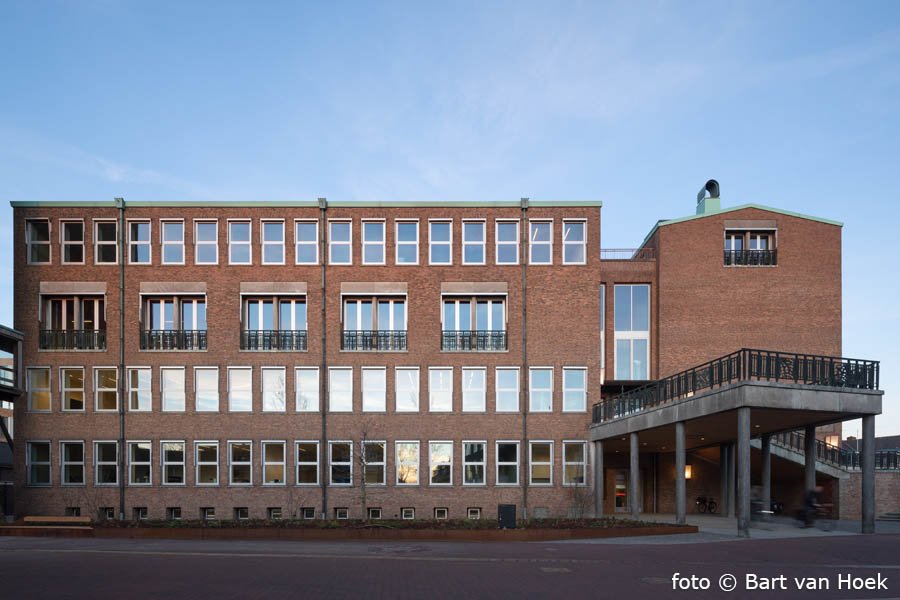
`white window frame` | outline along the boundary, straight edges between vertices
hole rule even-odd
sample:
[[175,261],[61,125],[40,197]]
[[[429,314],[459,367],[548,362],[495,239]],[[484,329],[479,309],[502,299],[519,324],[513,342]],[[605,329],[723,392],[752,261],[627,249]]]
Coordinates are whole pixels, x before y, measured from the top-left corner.
[[600,353],[601,381],[601,385],[604,381],[606,372],[605,349],[605,337],[606,321],[605,315],[606,295],[606,284],[603,282],[600,283]]
[[[229,486],[238,487],[252,487],[254,482],[253,471],[253,449],[254,443],[250,440],[228,440],[227,443],[228,452],[227,456],[228,460]],[[235,461],[233,458],[233,447],[238,444],[247,444],[250,454],[249,460],[245,461]],[[249,467],[249,482],[236,483],[234,480],[234,466],[245,466]]]
[[[361,239],[362,251],[361,260],[363,265],[386,265],[386,247],[387,243],[386,236],[386,223],[385,219],[363,219],[361,222]],[[382,242],[372,241],[367,241],[366,236],[366,231],[367,227],[373,225],[380,226]],[[381,261],[370,261],[366,259],[366,249],[371,246],[381,246]]]
[[[521,443],[517,440],[495,440],[495,485],[499,487],[507,487],[518,486],[521,479]],[[500,463],[499,444],[514,444],[516,448],[516,459],[515,463],[507,462]],[[515,464],[516,472],[516,481],[512,483],[501,483],[499,479],[500,466],[509,466]]]
[[[83,219],[60,219],[59,224],[60,264],[75,265],[84,265],[86,257],[85,239],[86,235],[85,227]],[[66,225],[77,224],[81,226],[82,234],[82,239],[80,242],[67,240],[65,238]],[[66,250],[68,246],[80,246],[82,255],[81,261],[71,261],[66,259]]]
[[[562,445],[562,458],[563,478],[562,485],[566,487],[585,487],[589,485],[588,468],[589,460],[587,442],[584,440],[563,440]],[[571,482],[567,481],[567,467],[571,465],[582,466],[583,477],[584,481],[581,483]],[[566,460],[566,447],[576,445],[582,446],[582,451],[583,461],[579,462],[570,462]]]
[[[260,219],[260,226],[261,265],[282,265],[286,264],[286,229],[284,219]],[[280,225],[281,237],[281,241],[270,241],[266,239],[266,225],[273,225],[271,224]],[[281,252],[281,261],[267,261],[265,251],[267,246],[280,246]]]
[[[194,394],[194,410],[198,413],[216,413],[220,411],[220,403],[221,399],[219,387],[219,367],[215,366],[194,366],[193,388]],[[199,398],[200,388],[198,384],[200,377],[198,377],[198,373],[212,373],[214,376],[213,380],[215,384],[214,395],[215,393],[215,408],[201,408]]]
[[[186,444],[184,440],[160,440],[160,469],[161,467],[160,480],[162,486],[175,486],[182,487],[186,486],[187,481],[186,464]],[[170,461],[167,459],[166,446],[170,444],[179,444],[181,447],[182,461]],[[168,481],[167,470],[168,466],[180,466],[182,474],[181,483]]]
[[[483,487],[487,485],[487,440],[462,440],[461,445],[462,471],[462,484],[465,486],[478,486]],[[482,447],[482,460],[478,462],[466,460],[466,444],[480,444]],[[481,466],[482,470],[482,482],[468,482],[466,475],[468,466]]]
[[[28,397],[28,412],[33,412],[46,413],[52,411],[52,367],[28,367],[26,370],[26,386]],[[31,371],[45,371],[47,375],[47,388],[36,388],[32,386]],[[47,409],[37,409],[34,405],[33,394],[37,392],[46,392],[47,396]]]
[[[534,366],[529,368],[529,405],[528,409],[530,413],[552,413],[554,404],[553,400],[554,390],[554,368],[550,366]],[[550,385],[549,389],[539,388],[535,388],[533,380],[535,371],[545,371],[550,370]],[[534,400],[534,391],[549,392],[550,400],[549,408],[539,410],[535,409]]]
[[[528,444],[529,452],[529,486],[540,487],[553,487],[554,477],[554,444],[552,440],[529,440]],[[549,461],[547,462],[542,461],[538,462],[535,461],[533,452],[535,444],[548,444],[550,452]],[[534,469],[535,465],[544,466],[550,466],[549,482],[538,483],[534,481]]]
[[449,516],[449,508],[445,507],[434,507],[433,511],[434,520],[448,520]]
[[[365,486],[376,486],[381,487],[386,485],[387,447],[387,442],[384,440],[360,440],[361,463],[363,467],[362,478]],[[371,445],[381,445],[382,449],[382,460],[370,462],[366,456],[366,446]],[[381,482],[372,483],[366,482],[367,471],[371,467],[381,467]]]
[[[330,440],[328,443],[328,454],[329,486],[338,487],[353,487],[353,468],[354,456],[353,449],[354,443],[350,440]],[[350,455],[347,462],[341,461],[337,462],[333,461],[333,454],[332,447],[337,444],[343,444],[349,446],[350,451]],[[349,466],[350,474],[348,483],[334,483],[334,477],[333,466]]]
[[[116,440],[95,440],[93,443],[93,456],[94,478],[94,485],[98,487],[113,487],[118,486],[122,475],[119,468],[119,453],[121,450]],[[99,451],[98,449],[100,444],[112,444],[116,449],[116,460],[112,462],[99,460]],[[111,465],[115,465],[116,482],[103,483],[99,483],[100,467]]]
[[[462,219],[462,249],[461,264],[466,265],[485,265],[487,261],[486,252],[487,243],[486,236],[486,221],[483,219]],[[467,239],[466,234],[467,225],[480,225],[482,241],[472,241]],[[482,257],[481,261],[470,261],[466,259],[466,249],[471,246],[481,246]]]
[[[495,413],[514,414],[520,412],[521,394],[521,375],[519,367],[513,367],[499,366],[495,368]],[[509,371],[515,373],[516,382],[515,389],[506,387],[500,387],[499,371]],[[501,393],[515,391],[516,401],[514,410],[501,409],[500,405]]]
[[[126,452],[128,475],[128,485],[131,487],[149,487],[153,485],[152,470],[152,449],[153,445],[150,440],[129,440],[126,445],[127,447],[127,454]],[[140,444],[146,445],[150,454],[148,461],[134,461],[132,455],[132,448]],[[138,483],[134,481],[134,473],[133,466],[146,466],[148,475],[148,482]]]
[[[319,412],[320,400],[320,384],[321,386],[319,367],[295,367],[295,412]],[[300,372],[310,372],[315,374],[315,383],[311,394],[305,387],[301,386]],[[306,407],[301,409],[301,395],[305,393],[311,397],[315,396],[313,401]]]
[[[221,481],[220,472],[220,464],[221,460],[220,451],[220,444],[218,440],[199,440],[194,442],[195,485],[201,487],[212,487],[219,486]],[[215,481],[211,483],[205,483],[200,481],[200,469],[204,466],[215,466]],[[215,462],[205,461],[201,461],[199,450],[200,446],[211,446],[215,448],[216,452],[216,457]]]
[[[328,219],[327,225],[328,229],[327,233],[328,249],[328,264],[344,266],[353,264],[353,223],[351,219]],[[343,240],[335,242],[332,235],[332,225],[336,224],[346,224],[349,226],[348,231],[348,241]],[[333,259],[333,250],[335,246],[347,246],[348,250],[348,262],[335,262]]]
[[[295,467],[294,471],[295,479],[295,485],[308,487],[319,486],[321,481],[320,456],[320,444],[318,440],[295,440],[294,444],[295,456]],[[299,470],[301,466],[315,466],[316,479],[314,483],[300,483]],[[315,446],[315,461],[300,461],[300,454],[298,448],[300,444],[310,444]]]
[[[260,442],[261,450],[262,473],[261,475],[263,487],[282,487],[287,485],[286,477],[287,449],[285,440],[264,440]],[[266,449],[268,445],[280,446],[282,451],[282,460],[270,462],[267,457]],[[268,481],[267,466],[281,466],[281,481]]]
[[[431,265],[445,266],[453,264],[453,219],[429,219],[429,260],[428,264]],[[433,238],[433,233],[432,226],[436,224],[444,224],[448,225],[449,237],[448,241],[441,241],[435,242]],[[433,249],[435,245],[445,245],[449,246],[448,258],[448,262],[435,262],[433,258]]]
[[[128,248],[128,265],[152,265],[153,259],[152,228],[152,219],[127,219],[126,222],[128,233],[127,232]],[[134,240],[132,237],[132,224],[147,224],[147,240]],[[147,261],[132,261],[132,248],[136,246],[146,246],[148,249],[148,257]]]
[[[587,411],[588,379],[588,372],[587,367],[579,367],[574,366],[570,367],[563,367],[562,412],[572,413],[583,412]],[[569,387],[569,384],[567,375],[576,371],[580,371],[583,373],[584,387]],[[581,406],[573,408],[567,406],[567,396],[569,392],[575,393],[580,391],[581,395]]]
[[[94,265],[118,265],[121,258],[119,256],[119,237],[121,234],[118,230],[118,222],[114,219],[93,219],[93,239]],[[116,236],[114,242],[106,241],[100,241],[98,234],[100,224],[106,224],[111,223],[115,226]],[[98,261],[99,254],[98,247],[108,245],[114,245],[116,260],[111,262],[102,262]]]
[[[395,367],[395,412],[400,413],[418,413],[420,409],[421,383],[419,367]],[[402,377],[411,372],[415,372],[415,383],[413,389],[415,393],[415,408],[411,408],[401,407],[401,399],[402,388],[405,388],[405,382],[402,387],[400,383]]]
[[[410,487],[420,485],[421,481],[421,444],[419,440],[395,440],[395,485],[399,487]],[[415,466],[416,480],[413,484],[401,481],[400,476],[401,468],[405,466]],[[416,456],[415,460],[402,460],[399,445],[414,445],[416,449]]]
[[[283,413],[287,411],[287,377],[285,367],[271,367],[267,366],[261,368],[262,408],[262,412],[278,412]],[[281,379],[281,389],[269,390],[267,386],[266,376],[271,373],[280,373]],[[270,403],[267,397],[273,395],[277,398],[279,391],[281,395],[282,403],[280,408],[276,405]]]
[[[588,232],[588,228],[587,219],[569,218],[563,219],[562,226],[562,264],[567,265],[583,265],[587,264],[587,254],[588,242],[587,238]],[[582,241],[568,241],[566,238],[566,228],[567,224],[575,224],[576,222],[583,226],[584,238]],[[582,246],[583,261],[566,261],[566,248],[569,246]]]
[[[495,264],[508,266],[511,265],[518,265],[520,262],[520,223],[519,219],[495,219]],[[501,241],[499,233],[501,225],[513,225],[516,233],[515,242],[505,241]],[[512,262],[505,262],[500,260],[501,255],[500,250],[501,246],[514,246],[515,250],[515,260]]]
[[480,520],[482,512],[480,507],[467,507],[467,520]]
[[[467,413],[486,413],[487,371],[485,367],[462,367],[462,412]],[[467,374],[480,373],[482,379],[480,388],[469,389],[467,386]],[[474,393],[477,404],[467,406],[467,401],[471,402],[471,398]]]
[[[295,265],[318,265],[320,260],[319,253],[319,223],[317,219],[294,219],[294,233]],[[298,233],[300,224],[314,224],[315,238],[313,241],[301,241]],[[315,260],[312,262],[300,261],[300,255],[299,248],[301,245],[306,246],[312,246],[315,251]]]
[[[353,413],[353,367],[329,367],[328,370],[328,412],[333,413]],[[345,408],[335,408],[335,401],[334,382],[333,375],[339,372],[349,373],[349,407]]]
[[[64,487],[80,487],[86,485],[86,475],[87,473],[85,461],[86,456],[85,449],[85,442],[82,440],[60,440],[59,444],[60,470],[60,485]],[[70,461],[66,460],[65,448],[70,445],[77,445],[81,447],[82,456],[80,461]],[[70,466],[81,466],[81,482],[66,482],[66,468]]]
[[[59,368],[59,372],[60,404],[62,412],[85,412],[86,400],[85,396],[86,394],[85,389],[86,385],[85,378],[84,367],[63,366]],[[66,381],[65,372],[70,370],[81,371],[82,377],[82,388],[70,388],[66,387]],[[80,391],[82,396],[82,408],[78,409],[67,408],[66,401],[66,394],[69,392],[77,392]]]
[[402,507],[401,510],[401,520],[415,520],[415,507]]
[[[400,266],[418,266],[420,261],[419,252],[419,238],[420,228],[418,219],[397,219],[395,222],[395,265]],[[414,225],[415,229],[415,241],[400,241],[399,229],[401,225]],[[411,247],[415,248],[415,262],[404,262],[400,260],[400,247]]]
[[[218,219],[194,219],[193,224],[193,238],[195,250],[194,257],[194,264],[199,265],[219,265],[218,226]],[[215,239],[212,241],[201,241],[199,238],[199,225],[212,225],[215,233]],[[215,251],[215,260],[211,262],[207,261],[201,261],[199,257],[200,248],[209,246],[213,247]]]
[[[428,444],[429,448],[429,486],[438,487],[449,487],[453,485],[453,457],[454,449],[452,440],[429,440]],[[450,446],[450,450],[448,454],[449,458],[449,462],[441,461],[436,463],[434,455],[434,444],[446,444]],[[449,466],[450,481],[446,483],[434,483],[434,467]]]
[[[387,373],[385,367],[362,367],[361,372],[362,402],[362,412],[368,412],[383,413],[387,411],[387,400],[386,396],[387,384]],[[381,377],[381,385],[373,386],[379,382],[368,381],[369,385],[367,387],[367,378],[377,377],[379,373]]]
[[[52,242],[53,236],[53,231],[51,218],[34,218],[26,219],[26,262],[30,265],[45,265],[52,264],[53,252],[53,246]],[[47,224],[47,241],[33,241],[31,233],[32,229],[32,224],[37,222],[43,222]],[[48,261],[32,261],[32,246],[42,246],[44,245],[48,247]],[[110,263],[100,263],[103,264],[112,264]]]
[[[429,399],[429,412],[444,413],[453,413],[453,381],[454,371],[453,367],[429,367],[428,391]],[[432,378],[434,373],[449,371],[449,390],[435,390],[434,383]],[[449,408],[435,408],[435,391],[440,392],[445,392],[449,394]]]
[[[228,248],[228,265],[253,265],[253,223],[251,219],[227,219]],[[233,238],[232,225],[245,224],[248,226],[248,240],[235,241]],[[232,247],[247,246],[248,250],[248,258],[247,262],[237,262],[233,260],[232,251]]]
[[[651,378],[651,367],[650,363],[651,345],[650,331],[652,324],[652,290],[650,284],[636,283],[632,284],[615,284],[613,300],[614,308],[614,318],[613,322],[614,332],[614,352],[613,379],[618,381],[618,341],[629,340],[631,359],[628,370],[631,378],[625,381],[634,381],[634,343],[637,339],[646,341],[646,352],[645,357],[647,368],[647,379]],[[626,287],[633,288],[639,286],[647,288],[647,331],[627,330],[617,330],[615,316],[615,288]],[[629,309],[632,323],[634,322],[634,310],[633,289],[632,289]]]
[[[249,366],[229,366],[227,376],[228,412],[244,413],[253,411],[253,368]],[[232,375],[235,371],[240,373],[249,372],[249,406],[245,408],[235,408],[235,403]]]
[[[48,440],[30,440],[26,442],[26,480],[28,486],[37,487],[48,487],[52,485],[52,443]],[[32,477],[32,466],[46,465],[48,482],[35,482]],[[37,444],[42,444],[47,446],[47,461],[32,461],[32,448]]]
[[[185,367],[177,367],[165,366],[159,368],[160,376],[160,400],[162,412],[186,412],[186,391],[185,387],[186,382]],[[180,394],[178,390],[172,390],[175,395],[174,401],[177,401],[180,396],[180,407],[176,404],[175,408],[167,407],[167,390],[165,384],[165,374],[170,371],[181,373],[181,387]]]
[[[160,265],[184,265],[186,260],[185,243],[185,228],[183,219],[160,219],[160,244],[161,248],[160,257]],[[166,240],[166,225],[181,225],[181,241]],[[166,249],[168,246],[181,247],[181,261],[170,261],[166,259]]]
[[[554,221],[551,219],[529,219],[528,224],[529,238],[528,242],[529,252],[529,265],[553,265]],[[550,233],[548,242],[533,242],[534,235],[532,229],[532,224],[548,224]],[[535,246],[549,246],[549,262],[536,262],[533,258],[533,250]]]
[[[95,412],[105,412],[107,413],[118,412],[119,408],[119,377],[118,368],[114,366],[95,366],[93,369],[93,380],[92,378],[94,397],[94,408]],[[116,382],[114,388],[100,388],[99,371],[114,371],[116,375]],[[114,392],[115,396],[115,407],[110,409],[104,409],[100,408],[100,392]]]
[[[152,367],[142,367],[132,366],[126,368],[128,408],[128,412],[151,412],[153,399],[152,396]],[[140,398],[142,393],[147,393],[147,403],[145,408],[140,408]],[[147,387],[140,387],[140,375],[143,371],[146,375],[146,379]],[[138,387],[132,387],[132,373],[138,373]],[[139,402],[136,409],[132,403],[132,394],[136,394]]]

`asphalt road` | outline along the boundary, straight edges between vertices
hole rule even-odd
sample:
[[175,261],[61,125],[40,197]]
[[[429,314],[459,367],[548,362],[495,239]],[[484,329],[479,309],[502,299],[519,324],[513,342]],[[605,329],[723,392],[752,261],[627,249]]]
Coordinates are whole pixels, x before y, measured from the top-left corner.
[[[0,538],[0,599],[177,599],[364,598],[466,599],[471,598],[626,598],[900,598],[900,534],[883,534],[676,544],[645,544],[321,542],[163,541],[106,540],[100,539]],[[875,578],[880,574],[888,590],[839,589],[839,577]],[[746,590],[746,573],[769,577],[774,590]],[[709,590],[701,590],[703,579],[677,581],[689,589],[673,589],[673,573],[708,578]],[[819,589],[827,582],[829,590],[798,590],[794,578],[813,577]],[[719,588],[720,577],[735,574],[737,589],[727,594]]]

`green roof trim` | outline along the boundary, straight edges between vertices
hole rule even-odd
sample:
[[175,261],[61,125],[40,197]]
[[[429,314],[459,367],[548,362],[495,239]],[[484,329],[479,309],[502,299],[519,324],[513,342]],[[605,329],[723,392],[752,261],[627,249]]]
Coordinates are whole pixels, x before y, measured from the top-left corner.
[[[454,208],[465,207],[498,208],[520,208],[521,202],[517,201],[328,201],[328,207],[341,208],[413,208],[436,207]],[[288,208],[296,207],[315,208],[319,206],[317,200],[283,201],[131,201],[125,200],[126,207],[156,207],[167,208],[190,207],[265,207]],[[106,201],[10,201],[12,208],[47,208],[82,207],[113,208],[117,206],[114,200]],[[602,207],[602,200],[530,200],[528,204],[532,207]]]
[[641,243],[641,248],[645,245],[660,227],[664,226],[723,214],[751,208],[772,212],[789,216],[818,222],[839,227],[843,227],[843,222],[812,216],[759,204],[751,203],[722,209],[701,214],[672,219],[661,220],[657,222]]

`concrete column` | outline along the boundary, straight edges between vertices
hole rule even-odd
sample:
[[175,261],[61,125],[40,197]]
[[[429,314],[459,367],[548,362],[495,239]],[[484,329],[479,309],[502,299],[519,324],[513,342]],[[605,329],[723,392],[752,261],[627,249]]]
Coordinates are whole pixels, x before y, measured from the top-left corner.
[[719,514],[725,516],[729,514],[727,505],[728,497],[728,473],[729,457],[728,444],[722,443],[720,446],[720,481]]
[[603,515],[604,511],[604,495],[605,489],[603,455],[603,442],[599,440],[594,442],[594,498],[594,513],[595,517],[599,517]]
[[[771,510],[771,435],[764,435],[761,439],[761,503],[763,512]],[[763,515],[767,519],[768,513],[764,512]]]
[[806,491],[813,489],[816,485],[816,473],[815,430],[815,426],[806,426],[804,434],[805,474],[805,479],[804,483]]
[[862,506],[862,514],[861,533],[866,534],[875,534],[875,415],[867,415],[862,418],[862,431],[863,443],[861,468],[862,472],[862,492],[861,496]]
[[728,512],[727,514],[730,518],[736,516],[736,500],[735,496],[736,490],[736,452],[735,443],[730,443],[729,448],[728,477]]
[[738,537],[750,537],[750,521],[751,499],[751,469],[750,460],[751,456],[750,439],[750,432],[751,424],[749,407],[740,407],[737,412],[737,418],[738,440],[736,446],[737,468],[737,499]]
[[683,422],[675,422],[675,500],[676,524],[684,524],[686,520],[686,492],[685,469],[686,464],[685,447],[685,427]]
[[632,518],[639,519],[640,510],[639,485],[640,485],[639,456],[639,441],[637,432],[630,433],[630,460],[629,479],[628,494]]

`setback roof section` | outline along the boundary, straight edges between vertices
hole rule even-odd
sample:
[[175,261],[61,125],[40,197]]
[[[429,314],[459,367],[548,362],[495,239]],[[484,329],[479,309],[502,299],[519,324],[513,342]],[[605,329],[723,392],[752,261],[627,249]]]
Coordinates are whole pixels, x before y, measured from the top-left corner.
[[754,203],[750,203],[695,215],[673,219],[666,219],[658,221],[644,239],[640,246],[643,247],[660,227],[722,214],[752,208],[809,220],[840,227],[844,227],[842,222],[803,214]]
[[[338,208],[409,208],[438,207],[455,208],[459,207],[506,208],[519,208],[522,202],[517,201],[328,201],[327,206]],[[319,206],[318,201],[313,200],[285,201],[125,201],[126,207],[274,207],[310,207],[315,208]],[[114,208],[118,205],[113,199],[105,201],[11,201],[10,205],[15,208],[103,207]],[[596,200],[529,200],[527,205],[535,207],[602,207],[602,201]]]

